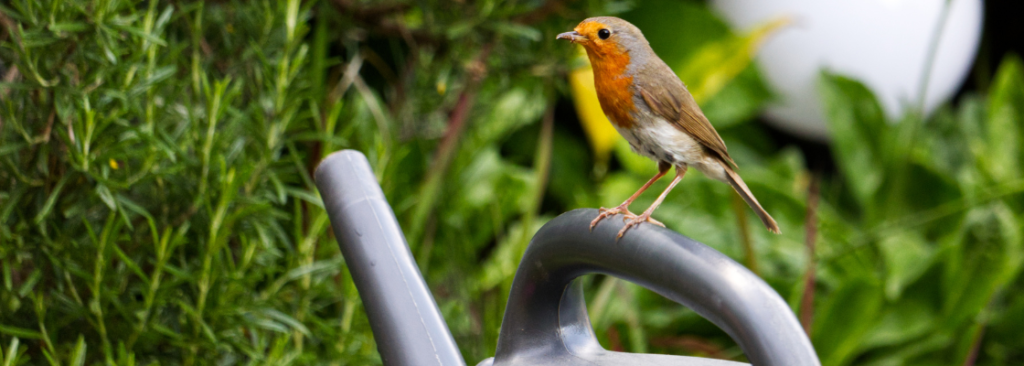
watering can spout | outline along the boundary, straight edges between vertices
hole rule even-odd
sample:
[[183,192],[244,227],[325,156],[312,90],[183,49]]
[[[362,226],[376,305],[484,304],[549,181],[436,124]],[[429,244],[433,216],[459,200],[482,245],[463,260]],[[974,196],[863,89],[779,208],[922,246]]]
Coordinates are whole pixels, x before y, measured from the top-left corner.
[[354,150],[344,150],[330,155],[321,162],[315,173],[315,179],[340,247],[363,303],[384,365],[430,365],[449,366],[466,365],[415,262],[395,217],[364,155]]

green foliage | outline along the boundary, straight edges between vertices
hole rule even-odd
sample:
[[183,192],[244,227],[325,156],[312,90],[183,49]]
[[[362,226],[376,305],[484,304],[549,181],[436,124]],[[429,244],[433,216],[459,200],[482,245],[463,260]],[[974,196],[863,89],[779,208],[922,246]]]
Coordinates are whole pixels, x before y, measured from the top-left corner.
[[2,14],[7,24],[2,59],[8,79],[0,112],[3,152],[0,247],[6,289],[0,292],[0,334],[39,341],[21,348],[33,364],[127,364],[142,363],[189,364],[254,362],[265,363],[311,362],[321,358],[363,363],[376,359],[364,320],[351,315],[359,300],[348,290],[337,249],[325,231],[328,225],[308,173],[321,148],[336,142],[319,117],[325,82],[315,79],[311,63],[327,64],[324,53],[310,54],[308,11],[298,1],[246,5],[191,3],[18,1],[6,4]]
[[[813,312],[812,340],[824,365],[886,365],[962,363],[975,351],[978,364],[1015,364],[1024,356],[1015,350],[1023,339],[999,323],[1020,315],[1019,274],[1021,269],[1024,190],[1017,165],[1024,150],[1017,141],[1021,141],[1024,69],[1018,57],[1008,57],[995,76],[992,88],[983,95],[968,95],[956,110],[947,108],[926,119],[912,114],[890,122],[871,91],[855,80],[828,73],[822,74],[820,90],[834,137],[833,148],[837,156],[838,175],[824,178],[818,211],[816,295],[813,309],[799,308],[807,262],[804,244],[808,174],[797,152],[784,150],[776,154],[758,152],[758,143],[736,143],[745,136],[734,127],[720,128],[751,188],[784,228],[781,236],[766,234],[751,215],[741,215],[728,204],[733,197],[728,188],[691,173],[657,212],[665,224],[748,264],[788,299],[797,313]],[[622,334],[656,341],[683,329],[703,336],[728,356],[733,346],[699,321],[682,322],[691,316],[672,311],[674,304],[649,300],[628,290],[608,297],[603,283],[590,305],[594,324],[620,324]],[[601,206],[617,205],[654,173],[653,168],[623,146],[615,150],[625,170],[611,172],[598,189]],[[634,329],[630,314],[648,314],[643,329]],[[743,226],[750,228],[752,253],[743,247]],[[654,200],[653,194],[642,196],[635,205],[642,207]],[[666,182],[658,182],[652,190],[664,189]]]
[[[839,76],[824,74],[820,85],[834,135],[841,177],[833,182],[836,194],[829,201],[851,203],[830,215],[822,215],[824,264],[835,290],[824,297],[849,296],[839,310],[847,315],[837,317],[832,306],[823,318],[816,319],[814,340],[824,364],[937,364],[966,359],[971,352],[979,352],[979,362],[986,364],[1012,364],[1024,355],[1009,351],[1005,344],[1019,344],[1018,336],[983,336],[983,329],[993,326],[992,319],[1000,319],[1008,304],[1017,303],[1016,280],[1021,269],[1024,186],[1016,167],[1024,150],[1017,142],[1021,138],[1024,68],[1017,57],[1009,57],[1002,63],[986,101],[976,96],[967,96],[957,111],[945,109],[926,121],[913,114],[897,122],[887,121],[872,94],[861,84]],[[843,342],[841,334],[853,333],[867,325],[866,341]],[[861,295],[850,295],[850,285],[865,278],[885,286],[860,287]],[[836,232],[827,229],[833,225],[850,227],[853,232]],[[870,298],[879,299],[870,306],[863,302]]]
[[[3,284],[0,296],[0,340],[5,343],[2,364],[355,364],[380,363],[357,293],[332,237],[310,174],[322,157],[341,148],[360,149],[368,154],[454,329],[470,361],[492,355],[509,276],[501,272],[494,283],[482,282],[481,260],[500,241],[519,249],[542,220],[538,213],[548,178],[530,165],[573,165],[546,152],[566,134],[553,132],[552,105],[571,50],[547,35],[568,25],[540,4],[479,3],[449,6],[448,2],[375,4],[352,2],[226,2],[56,1],[20,0],[0,5],[0,242]],[[505,157],[506,141],[523,130],[534,147],[525,151],[526,163]],[[495,265],[516,265],[518,253],[503,248]],[[550,121],[538,141],[535,127],[543,115]],[[599,3],[585,12],[605,12]],[[580,19],[583,9],[566,15]]]
[[[567,104],[564,77],[572,67],[573,48],[553,38],[590,14],[620,14],[644,28],[655,49],[674,65],[732,54],[724,49],[747,46],[701,3],[656,4],[590,1],[561,5],[544,2],[354,1],[166,2],[17,0],[0,4],[0,298],[0,365],[379,364],[373,337],[310,176],[321,157],[343,148],[366,153],[468,364],[492,356],[512,276],[532,234],[550,218],[571,208],[617,205],[652,175],[655,165],[619,146],[610,170],[597,169]],[[813,178],[797,149],[775,149],[752,118],[771,97],[756,68],[715,70],[735,77],[706,97],[705,110],[728,144],[747,183],[784,229],[782,236],[767,233],[727,186],[690,172],[655,215],[664,223],[749,265],[791,303],[797,313],[813,313],[812,339],[825,365],[959,364],[977,349],[979,364],[1010,365],[1024,360],[1024,297],[1021,290],[1024,136],[1024,65],[1010,56],[985,91],[925,118],[914,114],[890,122],[869,89],[852,79],[825,73],[820,88],[833,133],[838,174],[822,177],[816,257],[808,258],[805,246],[808,192]],[[623,281],[594,276],[586,289],[595,331],[606,348],[744,359],[741,350],[721,331],[686,308]],[[799,308],[810,263],[816,264],[813,307]],[[636,201],[635,207],[646,207],[668,183],[665,179]]]

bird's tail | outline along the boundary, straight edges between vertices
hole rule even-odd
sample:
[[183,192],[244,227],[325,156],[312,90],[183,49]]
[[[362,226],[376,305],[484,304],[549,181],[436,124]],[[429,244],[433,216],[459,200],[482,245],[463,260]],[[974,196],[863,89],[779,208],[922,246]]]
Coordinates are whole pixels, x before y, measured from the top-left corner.
[[780,230],[776,222],[763,208],[748,188],[740,176],[729,167],[724,164],[722,164],[726,173],[728,181],[734,189],[753,210],[770,232],[779,234]]

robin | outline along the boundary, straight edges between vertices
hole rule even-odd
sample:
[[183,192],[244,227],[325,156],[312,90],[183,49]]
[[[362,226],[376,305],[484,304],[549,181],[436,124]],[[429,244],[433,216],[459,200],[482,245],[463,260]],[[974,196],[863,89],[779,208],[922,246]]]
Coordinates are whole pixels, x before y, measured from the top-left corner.
[[[615,208],[600,208],[600,214],[590,223],[591,230],[604,218],[622,213],[628,221],[618,234],[620,238],[630,228],[644,222],[665,226],[650,216],[682,178],[689,167],[693,167],[710,178],[730,184],[752,209],[770,232],[779,233],[780,229],[775,221],[762,207],[735,170],[737,166],[728,153],[726,145],[705,116],[683,83],[664,62],[656,55],[639,29],[627,21],[614,17],[595,17],[583,20],[573,31],[559,34],[556,39],[565,39],[584,47],[593,69],[595,86],[601,107],[618,132],[628,141],[633,151],[658,162],[659,172],[623,203]],[[630,204],[674,165],[677,175],[651,206],[639,216],[627,210]]]

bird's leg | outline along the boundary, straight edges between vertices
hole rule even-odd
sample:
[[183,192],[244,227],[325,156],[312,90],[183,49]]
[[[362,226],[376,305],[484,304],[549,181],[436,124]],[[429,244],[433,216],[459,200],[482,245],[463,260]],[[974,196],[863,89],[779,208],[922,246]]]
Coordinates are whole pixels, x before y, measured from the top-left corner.
[[628,210],[628,206],[656,181],[665,175],[672,165],[664,162],[659,162],[659,172],[646,183],[637,191],[619,206],[610,209],[602,207],[599,210],[600,214],[590,223],[590,231],[602,220],[607,217],[622,213],[626,214],[625,215],[624,219],[636,217],[637,216]]
[[682,179],[686,172],[686,167],[677,167],[677,174],[668,187],[666,188],[652,205],[640,215],[638,215],[629,220],[623,228],[618,232],[617,239],[621,238],[628,229],[641,223],[648,222],[664,227],[664,224],[650,217],[655,209],[663,202],[667,195]]

